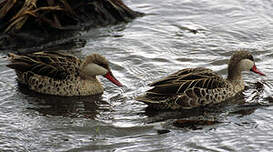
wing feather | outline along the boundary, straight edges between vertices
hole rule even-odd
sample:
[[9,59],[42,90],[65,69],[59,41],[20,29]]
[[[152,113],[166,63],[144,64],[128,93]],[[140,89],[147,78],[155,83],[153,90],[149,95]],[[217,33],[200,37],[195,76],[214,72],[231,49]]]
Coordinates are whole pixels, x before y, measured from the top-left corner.
[[[80,64],[77,64],[81,61],[77,58],[71,55],[61,53],[53,52],[35,52],[37,53],[33,53],[24,55],[18,55],[10,53],[9,56],[11,63],[7,65],[9,67],[16,70],[16,71],[25,72],[30,71],[36,74],[51,77],[55,79],[60,79],[60,80],[64,79],[69,75],[73,74],[77,74],[78,69]],[[73,69],[71,71],[67,70],[69,69]]]
[[183,93],[187,90],[191,88],[196,88],[194,87],[212,89],[224,87],[226,84],[225,80],[220,76],[216,73],[209,69],[203,68],[188,68],[179,71],[159,80],[154,82],[150,84],[150,86],[154,87],[146,92],[152,94],[165,95],[169,95],[171,96]]

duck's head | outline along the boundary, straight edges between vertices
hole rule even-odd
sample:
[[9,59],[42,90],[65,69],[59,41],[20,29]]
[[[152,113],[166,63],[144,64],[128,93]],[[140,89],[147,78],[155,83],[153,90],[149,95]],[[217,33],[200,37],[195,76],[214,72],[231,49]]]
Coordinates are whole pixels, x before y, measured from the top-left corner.
[[236,51],[231,57],[229,61],[228,68],[228,77],[231,78],[237,75],[240,75],[242,71],[251,71],[260,75],[265,76],[265,74],[259,71],[256,66],[255,63],[253,56],[250,53],[250,52],[243,50],[239,51]]
[[83,78],[94,77],[98,75],[102,75],[103,76],[116,85],[120,87],[123,85],[115,78],[110,69],[108,61],[106,58],[98,54],[92,54],[88,56],[87,56],[83,62],[80,68],[81,68],[81,76],[85,77]]

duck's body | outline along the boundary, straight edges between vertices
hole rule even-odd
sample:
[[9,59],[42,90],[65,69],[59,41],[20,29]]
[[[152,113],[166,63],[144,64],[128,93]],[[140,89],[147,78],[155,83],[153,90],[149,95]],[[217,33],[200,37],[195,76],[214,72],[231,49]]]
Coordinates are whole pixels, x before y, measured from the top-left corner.
[[209,69],[203,68],[189,68],[181,70],[149,85],[154,88],[149,90],[143,95],[135,99],[143,102],[156,109],[189,109],[210,104],[219,103],[224,101],[234,96],[240,92],[244,91],[244,82],[241,76],[241,71],[250,70],[250,69],[255,70],[256,73],[263,75],[262,73],[257,70],[252,56],[249,52],[245,51],[237,51],[231,58],[229,63],[228,74],[227,80],[221,77],[221,76]]
[[97,54],[93,54],[89,56],[84,60],[82,60],[74,56],[67,54],[52,52],[38,52],[33,54],[21,55],[9,54],[11,64],[8,65],[8,67],[15,69],[19,82],[28,86],[28,88],[34,91],[45,94],[64,96],[83,96],[99,94],[103,94],[103,87],[95,75],[103,75],[109,79],[117,85],[122,86],[113,76],[109,68],[107,60],[103,57]]

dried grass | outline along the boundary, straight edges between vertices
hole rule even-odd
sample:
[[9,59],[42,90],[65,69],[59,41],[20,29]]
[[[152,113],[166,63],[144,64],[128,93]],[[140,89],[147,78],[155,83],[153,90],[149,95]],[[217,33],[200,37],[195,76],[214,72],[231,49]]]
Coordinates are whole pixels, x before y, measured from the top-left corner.
[[[54,0],[47,0],[48,6],[37,7],[37,1],[39,0],[25,0],[24,3],[19,11],[12,17],[8,20],[9,24],[5,29],[4,31],[5,33],[10,32],[14,32],[18,31],[22,28],[29,18],[30,16],[35,18],[36,19],[40,22],[44,22],[54,28],[61,29],[62,27],[57,15],[53,13],[57,11],[64,11],[75,16],[76,15],[75,13],[67,2],[66,0],[56,0],[56,2]],[[23,0],[4,0],[0,5],[0,19],[4,18],[8,13],[16,4],[19,1],[23,2],[21,1]],[[53,20],[46,17],[45,16],[46,13],[52,13],[53,15]],[[59,4],[63,4],[64,5],[59,5]],[[55,3],[58,2],[58,6],[57,3]],[[46,0],[41,0],[44,1]]]
[[[120,0],[4,0],[0,2],[0,33],[15,33],[21,30],[26,23],[30,23],[30,29],[35,26],[34,28],[47,29],[53,28],[54,29],[65,29],[71,25],[74,25],[79,22],[85,21],[85,16],[87,22],[91,20],[95,24],[102,25],[106,25],[110,23],[115,23],[115,21],[126,21],[131,18],[135,18],[138,14],[129,8]],[[107,16],[108,18],[104,17]]]

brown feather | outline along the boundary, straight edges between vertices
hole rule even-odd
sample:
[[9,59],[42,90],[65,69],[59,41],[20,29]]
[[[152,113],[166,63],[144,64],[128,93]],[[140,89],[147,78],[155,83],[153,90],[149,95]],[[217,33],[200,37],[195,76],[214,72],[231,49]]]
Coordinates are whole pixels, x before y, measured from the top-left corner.
[[[11,63],[7,65],[9,67],[18,71],[23,72],[30,71],[34,73],[39,75],[51,77],[55,79],[63,80],[64,79],[69,75],[74,74],[78,74],[79,69],[79,64],[75,64],[76,62],[80,62],[79,59],[71,55],[54,52],[37,52],[37,53],[22,55],[9,54],[10,59]],[[68,71],[68,69],[72,69],[72,71]]]
[[184,69],[170,75],[153,83],[149,85],[154,87],[146,92],[153,93],[164,95],[174,95],[184,93],[186,89],[198,87],[199,88],[205,88],[212,89],[225,86],[225,82],[224,79],[211,70],[204,68],[197,68],[193,69],[191,68],[187,68],[189,69]]

